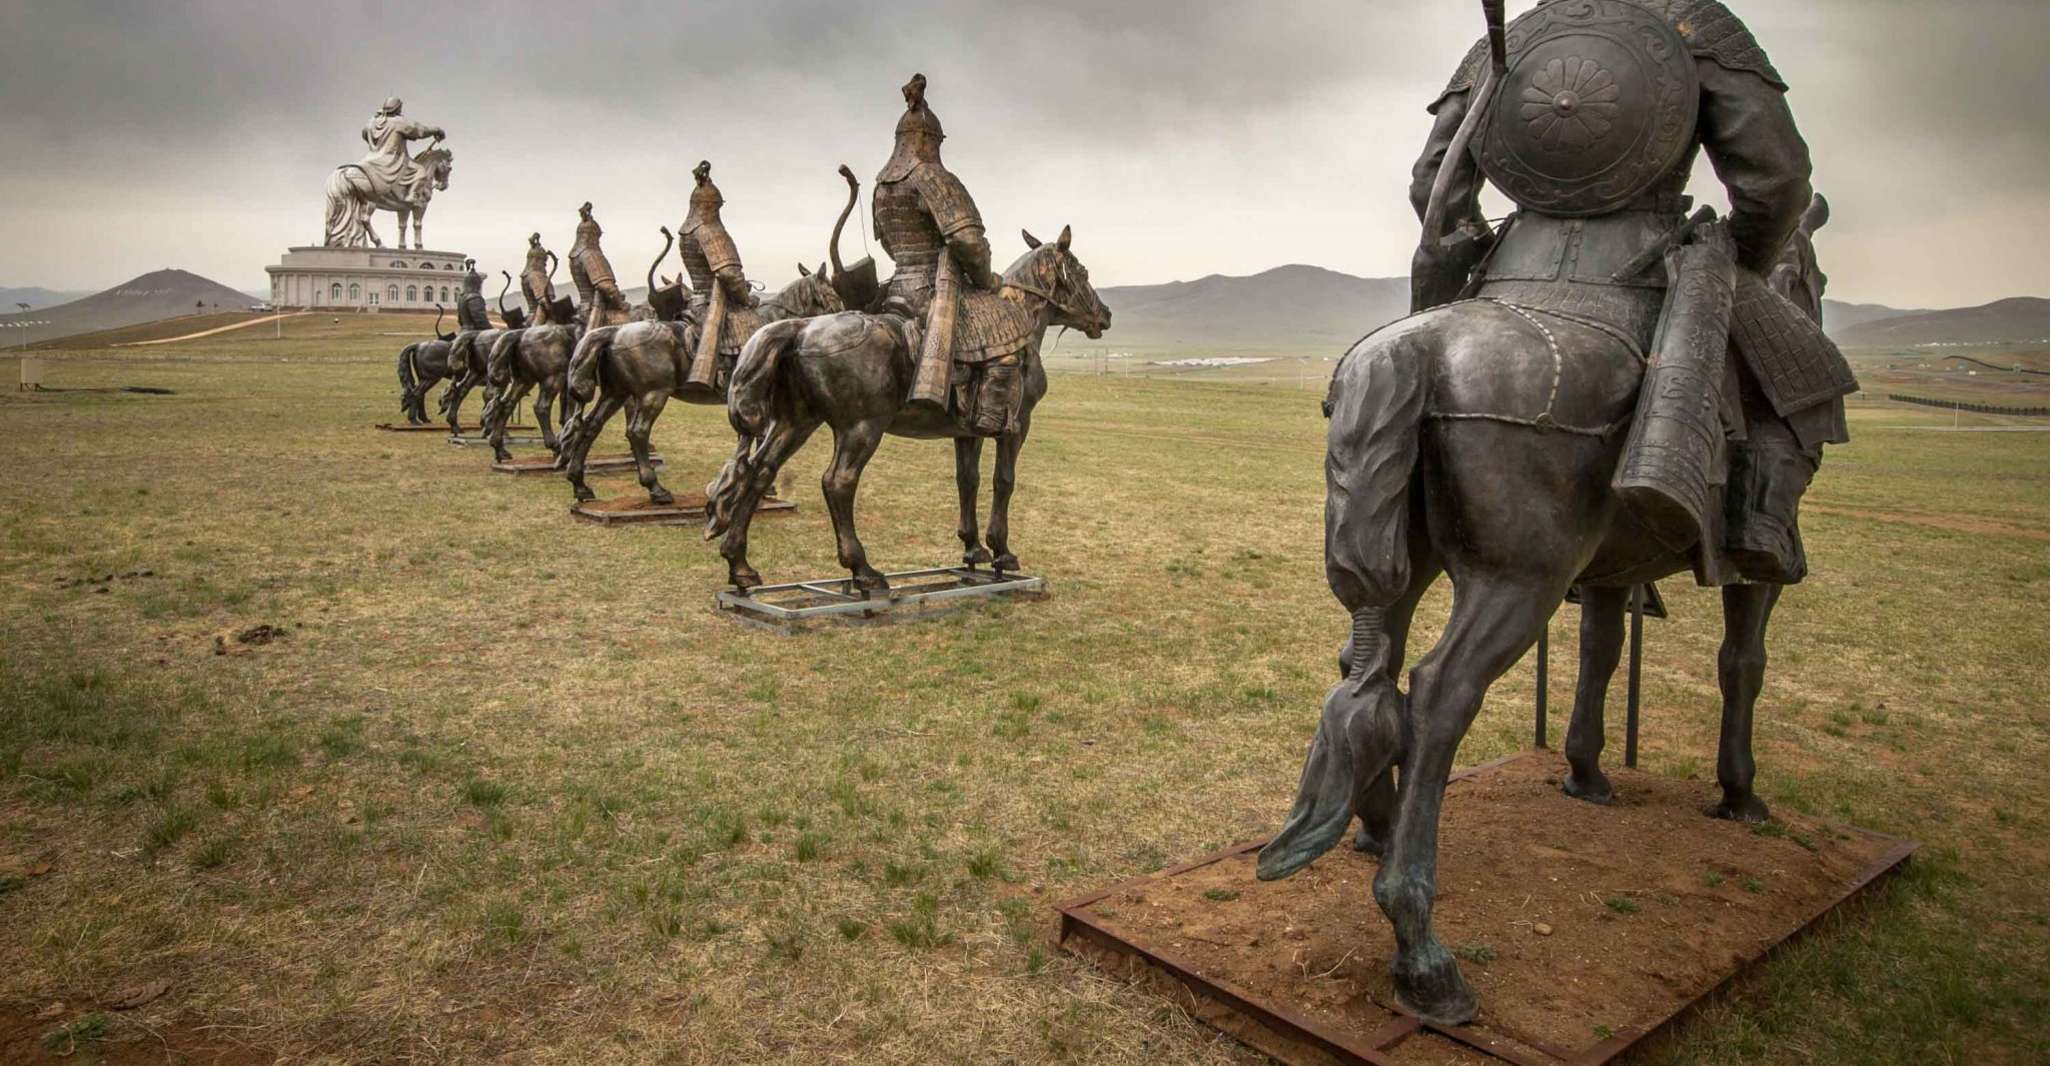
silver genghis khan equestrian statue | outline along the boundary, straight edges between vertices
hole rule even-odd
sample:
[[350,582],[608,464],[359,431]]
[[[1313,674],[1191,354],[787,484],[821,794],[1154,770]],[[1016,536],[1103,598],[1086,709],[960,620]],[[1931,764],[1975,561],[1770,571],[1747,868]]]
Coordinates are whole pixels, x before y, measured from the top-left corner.
[[[412,218],[415,249],[423,248],[421,229],[426,209],[435,190],[446,190],[452,167],[452,153],[440,144],[446,135],[444,129],[404,118],[402,101],[396,96],[386,100],[360,133],[369,151],[358,162],[337,167],[325,185],[324,245],[330,247],[383,246],[371,223],[375,210],[391,210],[399,216],[396,247],[404,248],[407,219]],[[414,157],[407,150],[411,141],[432,138],[429,147]]]
[[[1813,319],[1762,283],[1811,201],[1809,156],[1784,97],[1786,85],[1744,25],[1715,0],[1548,0],[1505,27],[1502,0],[1482,0],[1490,29],[1431,108],[1435,121],[1411,194],[1425,226],[1412,277],[1416,313],[1361,340],[1340,363],[1330,387],[1326,522],[1326,578],[1354,623],[1286,824],[1259,856],[1261,878],[1288,877],[1337,843],[1357,817],[1360,848],[1382,855],[1372,892],[1395,929],[1394,989],[1413,1012],[1440,1024],[1471,1020],[1476,999],[1431,926],[1439,813],[1455,752],[1493,682],[1529,651],[1571,586],[1584,592],[1583,640],[1620,638],[1622,598],[1630,587],[1684,570],[1724,589],[1726,635],[1719,667],[1724,705],[1717,816],[1756,822],[1767,815],[1752,787],[1751,719],[1764,671],[1764,632],[1781,587],[1805,572],[1793,511],[1826,443],[1845,440],[1841,398],[1855,383]],[[1457,587],[1444,635],[1400,687],[1411,615],[1440,573]],[[1577,705],[1568,793],[1604,801],[1598,718],[1589,740]],[[1729,192],[1730,217],[1687,213],[1686,178],[1703,150]],[[1518,205],[1499,231],[1482,219],[1477,198],[1485,177]]]

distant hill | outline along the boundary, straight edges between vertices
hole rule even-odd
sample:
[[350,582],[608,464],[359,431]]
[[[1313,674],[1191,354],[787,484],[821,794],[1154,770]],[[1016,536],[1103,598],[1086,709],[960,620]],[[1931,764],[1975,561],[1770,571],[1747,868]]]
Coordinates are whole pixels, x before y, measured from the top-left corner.
[[28,303],[33,308],[44,308],[69,302],[90,295],[92,290],[61,291],[32,286],[15,288],[0,287],[0,309],[17,310],[17,303]]
[[1843,332],[1868,323],[1906,316],[1927,313],[1920,310],[1905,310],[1874,304],[1857,304],[1825,299],[1823,309],[1825,331],[1833,337]]
[[46,320],[50,325],[35,327],[29,336],[30,344],[70,335],[114,329],[130,325],[197,313],[203,304],[205,310],[245,310],[251,302],[245,294],[190,272],[171,268],[145,274],[102,292],[64,303],[23,313],[0,315],[0,322],[19,320]]
[[1835,334],[1840,344],[1855,347],[1908,347],[1920,345],[2028,343],[2050,341],[2050,299],[2018,296],[1971,308],[1905,313],[1857,325]]
[[1410,289],[1406,278],[1367,279],[1313,266],[1290,265],[1243,277],[1212,275],[1197,280],[1156,285],[1108,287],[1098,292],[1115,317],[1110,344],[1139,348],[1187,347],[1291,353],[1340,351],[1366,333],[1407,313]]

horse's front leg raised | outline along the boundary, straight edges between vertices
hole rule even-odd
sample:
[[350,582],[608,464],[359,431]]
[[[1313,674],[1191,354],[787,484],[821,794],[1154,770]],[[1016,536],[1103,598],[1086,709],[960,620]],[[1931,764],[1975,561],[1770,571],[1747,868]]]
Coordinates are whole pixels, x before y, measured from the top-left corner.
[[989,550],[982,546],[977,510],[980,480],[981,437],[961,437],[954,440],[960,513],[957,534],[964,546],[963,564],[970,567],[989,564],[993,558]]
[[1605,699],[1621,657],[1625,631],[1625,612],[1630,595],[1629,588],[1582,587],[1579,670],[1573,710],[1564,747],[1570,770],[1561,787],[1567,795],[1599,804],[1608,804],[1613,798],[1613,786],[1600,769],[1600,757],[1605,745]]
[[1563,580],[1556,589],[1541,580],[1482,572],[1470,574],[1456,587],[1453,611],[1440,642],[1413,671],[1409,701],[1410,741],[1401,769],[1401,790],[1393,837],[1373,884],[1375,899],[1394,927],[1398,949],[1392,968],[1398,997],[1411,1011],[1436,1024],[1462,1024],[1473,1019],[1476,1000],[1451,954],[1434,935],[1430,920],[1436,889],[1436,855],[1443,798],[1456,752],[1493,682],[1527,653],[1563,593]]
[[870,565],[856,531],[854,504],[861,473],[879,445],[887,424],[887,418],[875,418],[835,428],[834,454],[822,479],[822,486],[835,531],[839,563],[850,571],[857,587],[866,590],[885,590],[889,586],[883,574]]
[[1719,678],[1724,702],[1717,776],[1724,799],[1707,813],[1714,817],[1759,824],[1769,819],[1769,808],[1753,791],[1755,768],[1752,752],[1752,728],[1756,702],[1762,688],[1767,661],[1765,636],[1771,614],[1784,587],[1776,585],[1734,585],[1723,588],[1725,636],[1719,656]]
[[1020,416],[1015,431],[997,437],[993,481],[992,510],[987,529],[988,542],[994,555],[993,568],[999,572],[1020,570],[1019,559],[1008,549],[1009,513],[1011,500],[1015,487],[1017,461],[1029,431],[1029,413]]

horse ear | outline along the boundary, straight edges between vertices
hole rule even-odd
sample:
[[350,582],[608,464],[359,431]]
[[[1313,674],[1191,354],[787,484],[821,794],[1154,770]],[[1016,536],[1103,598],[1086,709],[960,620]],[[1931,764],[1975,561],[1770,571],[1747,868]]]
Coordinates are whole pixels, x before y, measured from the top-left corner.
[[803,263],[799,261],[798,268],[801,277],[809,277],[811,273],[810,269]]
[[1021,234],[1025,243],[1029,249],[1038,249],[1043,243],[1026,230],[1021,230]]
[[1057,247],[1064,252],[1068,251],[1071,245],[1072,239],[1071,227],[1065,225],[1057,241]]
[[828,267],[825,262],[821,262],[818,267],[814,270],[814,275],[822,277],[829,277]]

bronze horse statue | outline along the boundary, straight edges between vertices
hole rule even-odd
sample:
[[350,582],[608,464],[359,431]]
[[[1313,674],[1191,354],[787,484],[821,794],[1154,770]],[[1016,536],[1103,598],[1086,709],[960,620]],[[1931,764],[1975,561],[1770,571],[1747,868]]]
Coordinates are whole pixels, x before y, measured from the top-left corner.
[[1008,547],[1008,512],[1018,456],[1029,434],[1031,413],[1048,388],[1039,348],[1050,325],[1079,329],[1094,340],[1110,327],[1111,314],[1089,283],[1086,267],[1071,253],[1071,231],[1065,228],[1056,242],[1044,244],[1025,233],[1028,250],[1003,276],[999,297],[1026,321],[1022,408],[997,440],[994,498],[984,548],[975,521],[982,441],[951,414],[911,409],[907,403],[918,359],[898,316],[852,312],[772,323],[757,331],[741,352],[729,392],[729,417],[743,441],[709,489],[707,540],[719,538],[732,585],[745,591],[763,582],[746,557],[748,527],[756,505],[769,493],[781,468],[822,424],[832,427],[835,451],[821,483],[834,526],[839,561],[863,590],[886,590],[887,578],[870,564],[854,527],[854,504],[861,473],[885,435],[954,440],[965,562],[1016,571],[1020,564]]
[[[439,406],[447,420],[452,438],[460,436],[460,408],[469,391],[484,383],[488,373],[488,357],[498,338],[508,331],[526,328],[524,309],[505,307],[504,298],[513,280],[509,272],[502,271],[506,281],[497,301],[505,327],[460,331],[451,343],[450,364],[457,369],[449,387],[442,395]],[[486,402],[494,395],[487,387]]]
[[[724,392],[707,399],[685,389],[701,330],[698,322],[681,320],[643,321],[591,331],[580,343],[572,361],[567,390],[580,411],[564,427],[563,467],[578,501],[596,498],[583,477],[588,451],[608,420],[623,408],[627,415],[626,436],[637,465],[638,477],[653,504],[665,506],[673,502],[673,494],[659,483],[650,455],[650,433],[670,397],[701,404],[724,404]],[[824,263],[814,272],[799,264],[800,277],[754,309],[769,322],[836,313],[846,308],[828,278]]]
[[451,345],[458,334],[440,332],[440,325],[445,313],[441,305],[436,304],[435,340],[411,343],[402,348],[397,359],[397,373],[401,388],[400,407],[411,425],[424,425],[429,422],[425,407],[426,393],[437,383],[454,375],[451,359]]
[[564,421],[574,413],[565,384],[570,357],[583,330],[570,297],[558,297],[548,307],[551,323],[503,332],[494,342],[487,360],[485,379],[487,389],[494,393],[487,402],[482,417],[483,429],[492,446],[495,460],[503,463],[513,458],[504,445],[505,430],[515,409],[530,390],[535,392],[534,412],[545,446],[553,453],[561,446],[548,412],[559,400]]
[[[349,164],[334,169],[325,186],[325,228],[331,239],[330,243],[361,244],[352,238],[359,233],[374,247],[384,247],[372,223],[376,210],[389,210],[398,214],[397,247],[405,248],[404,236],[409,216],[412,222],[415,248],[424,248],[421,231],[424,215],[434,191],[447,189],[452,167],[452,151],[439,145],[438,136],[435,143],[412,158],[430,179],[416,182],[409,198],[394,196],[390,190],[378,188],[360,166]],[[333,238],[344,235],[350,238],[337,242]]]

